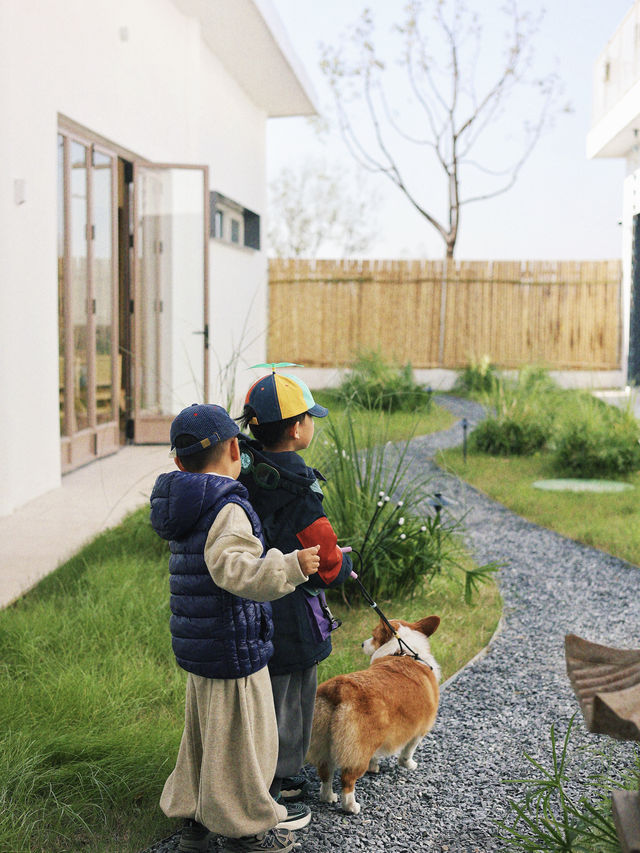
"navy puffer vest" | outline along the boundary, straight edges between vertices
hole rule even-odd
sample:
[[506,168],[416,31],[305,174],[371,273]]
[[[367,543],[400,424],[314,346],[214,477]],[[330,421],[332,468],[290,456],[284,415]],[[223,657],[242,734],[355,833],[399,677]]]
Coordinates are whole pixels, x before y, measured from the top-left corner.
[[172,614],[170,622],[173,650],[179,665],[187,671],[204,677],[225,679],[245,677],[263,668],[273,655],[271,605],[267,602],[261,603],[242,598],[218,587],[211,577],[204,560],[204,548],[209,531],[219,511],[229,502],[239,503],[249,518],[254,534],[264,543],[260,522],[248,501],[246,489],[237,481],[211,474],[197,474],[175,471],[158,477],[151,496],[151,524],[159,535],[170,542],[170,605]]

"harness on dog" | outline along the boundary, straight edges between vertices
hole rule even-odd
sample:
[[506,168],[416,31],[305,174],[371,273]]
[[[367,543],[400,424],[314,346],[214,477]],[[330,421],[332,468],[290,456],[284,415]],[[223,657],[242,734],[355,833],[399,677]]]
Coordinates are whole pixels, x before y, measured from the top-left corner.
[[[356,571],[351,571],[351,578],[356,581],[366,601],[379,616],[399,643],[399,650],[392,656],[410,656],[415,660],[425,665],[432,670],[434,669],[430,664],[420,658],[418,654],[400,637],[399,633],[390,622],[361,582]],[[340,549],[345,553],[351,552],[357,556],[359,561],[361,572],[362,570],[362,558],[360,553],[349,546]],[[408,652],[402,651],[404,646]]]

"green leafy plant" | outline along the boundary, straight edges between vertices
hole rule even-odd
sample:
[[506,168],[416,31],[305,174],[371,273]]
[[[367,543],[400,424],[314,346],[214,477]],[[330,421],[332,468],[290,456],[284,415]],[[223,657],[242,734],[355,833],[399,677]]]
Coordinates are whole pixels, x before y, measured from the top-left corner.
[[423,409],[429,407],[431,400],[431,393],[414,380],[412,367],[409,363],[401,367],[388,362],[379,350],[362,350],[357,354],[350,371],[344,378],[335,393],[338,399],[371,410],[383,410],[389,412],[401,410]]
[[595,477],[605,475],[623,475],[640,469],[640,426],[632,411],[628,408],[623,410],[607,404],[589,395],[582,395],[574,398],[574,404],[567,409],[559,424],[555,435],[553,455],[553,466],[558,472],[580,477]]
[[[622,784],[612,779],[605,773],[571,766],[569,760],[569,746],[576,714],[569,722],[565,737],[560,744],[554,724],[550,731],[551,758],[549,766],[545,766],[526,753],[525,757],[537,774],[532,778],[502,780],[504,784],[524,786],[525,792],[522,799],[508,798],[511,816],[498,824],[501,832],[500,838],[514,851],[557,853],[619,853],[620,850],[607,796],[613,786]],[[596,747],[586,750],[575,750],[576,755],[584,754],[592,764],[597,751]],[[637,781],[630,773],[626,783],[631,787]],[[574,779],[569,773],[574,770]]]
[[[329,479],[325,489],[325,508],[341,544],[351,546],[361,555],[363,566],[363,583],[374,597],[391,597],[414,591],[428,578],[441,571],[458,572],[463,582],[466,600],[470,602],[477,585],[497,570],[495,564],[469,569],[460,558],[460,546],[455,535],[461,523],[451,518],[444,524],[440,514],[425,513],[421,505],[428,487],[429,478],[414,471],[408,452],[409,441],[395,446],[385,440],[386,419],[382,413],[370,419],[366,433],[356,433],[351,415],[347,411],[339,422],[330,419],[322,433],[321,468]],[[358,597],[354,586],[352,596]]]

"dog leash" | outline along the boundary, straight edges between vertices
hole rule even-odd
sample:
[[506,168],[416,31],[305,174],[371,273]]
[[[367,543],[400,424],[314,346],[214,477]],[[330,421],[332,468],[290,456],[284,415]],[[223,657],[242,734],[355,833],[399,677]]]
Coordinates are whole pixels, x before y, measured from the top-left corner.
[[[408,653],[414,660],[418,661],[432,669],[431,665],[421,659],[417,653],[400,637],[398,630],[396,630],[361,582],[357,573],[352,570],[350,576],[358,585],[366,601],[378,615],[386,625],[398,642],[400,647],[398,652],[393,656],[403,656],[402,647],[406,648]],[[341,548],[343,553],[353,553],[358,557],[361,573],[363,563],[361,553],[349,546]]]

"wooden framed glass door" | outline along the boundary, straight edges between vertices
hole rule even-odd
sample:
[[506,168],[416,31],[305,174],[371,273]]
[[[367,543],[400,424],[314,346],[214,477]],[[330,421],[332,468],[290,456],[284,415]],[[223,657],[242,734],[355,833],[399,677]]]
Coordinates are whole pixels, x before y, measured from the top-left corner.
[[170,422],[177,412],[194,402],[206,402],[209,382],[208,369],[208,247],[209,231],[208,170],[206,166],[193,166],[134,162],[133,219],[133,278],[134,310],[133,315],[134,385],[133,439],[135,443],[163,443],[168,441]]
[[68,471],[93,459],[115,451],[119,447],[118,420],[120,362],[118,354],[117,304],[116,159],[114,154],[85,139],[64,130],[58,134],[58,196],[59,388],[62,471]]

